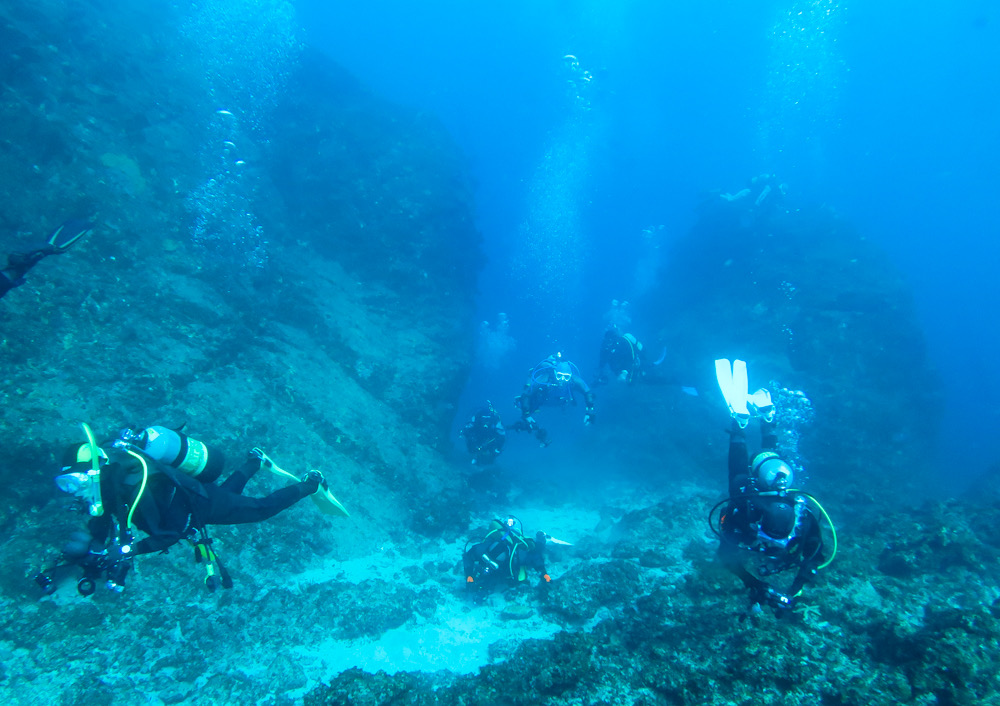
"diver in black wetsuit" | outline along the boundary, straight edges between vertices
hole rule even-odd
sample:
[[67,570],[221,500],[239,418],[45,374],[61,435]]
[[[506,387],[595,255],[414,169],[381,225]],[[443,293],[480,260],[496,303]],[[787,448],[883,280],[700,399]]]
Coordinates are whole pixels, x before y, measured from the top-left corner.
[[[792,609],[803,588],[828,562],[816,510],[809,504],[810,496],[792,488],[793,470],[778,454],[773,406],[767,393],[766,404],[754,409],[761,417],[761,451],[750,460],[748,453],[744,428],[734,419],[730,433],[728,461],[729,497],[719,521],[719,556],[723,564],[739,578],[750,591],[752,605],[769,605],[780,613]],[[797,572],[787,593],[775,591],[764,578],[792,569]],[[755,564],[756,574],[747,569],[748,562]]]
[[623,333],[615,324],[606,330],[601,343],[598,371],[598,378],[594,381],[595,385],[607,383],[611,379],[616,379],[622,382],[631,383],[643,375],[641,355],[643,348],[642,343],[631,333]]
[[60,226],[49,238],[45,244],[25,252],[14,252],[9,254],[7,260],[7,266],[0,271],[0,299],[8,292],[24,283],[26,273],[45,257],[64,253],[71,246],[92,230],[94,224],[78,220],[71,220]]
[[[242,466],[220,485],[215,483],[225,464],[221,453],[181,433],[161,427],[151,427],[138,434],[127,429],[108,451],[88,443],[73,446],[56,484],[63,490],[84,499],[91,515],[87,533],[77,532],[63,550],[63,566],[77,565],[84,569],[84,577],[77,586],[82,594],[90,596],[98,579],[107,576],[110,587],[120,591],[135,556],[162,551],[185,539],[195,542],[197,559],[209,569],[206,583],[211,591],[220,584],[229,589],[231,580],[212,549],[206,526],[253,523],[266,520],[317,491],[325,479],[319,471],[310,471],[298,482],[260,498],[241,495],[247,483],[269,459],[257,449],[250,453]],[[35,578],[47,590],[53,581],[46,575]],[[136,529],[148,535],[137,542],[132,533]]]
[[521,531],[520,522],[513,517],[508,517],[504,520],[494,519],[490,523],[488,532],[481,541],[467,548],[463,554],[463,567],[466,578],[466,586],[468,590],[487,591],[503,585],[516,585],[527,581],[529,569],[538,571],[546,584],[551,580],[545,569],[545,552],[546,534],[538,531],[534,539],[525,538]]
[[477,411],[466,426],[459,433],[465,440],[468,452],[472,455],[471,464],[487,465],[492,464],[502,452],[506,438],[506,432],[500,417],[491,402],[487,401],[487,406]]

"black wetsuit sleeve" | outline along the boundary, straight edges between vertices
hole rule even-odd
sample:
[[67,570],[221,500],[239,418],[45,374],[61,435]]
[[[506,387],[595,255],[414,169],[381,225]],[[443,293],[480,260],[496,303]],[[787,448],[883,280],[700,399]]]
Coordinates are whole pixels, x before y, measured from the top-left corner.
[[111,528],[111,519],[110,514],[106,513],[100,516],[91,518],[88,522],[88,530],[93,542],[106,547]]
[[469,577],[474,575],[476,565],[481,557],[485,552],[485,542],[480,542],[469,548],[463,555],[463,567],[465,576]]
[[610,368],[612,365],[612,357],[614,353],[614,345],[610,346],[606,344],[602,344],[599,355],[599,359],[598,368],[602,373],[606,367]]
[[517,399],[518,404],[523,418],[530,416],[536,409],[533,398],[533,389],[530,380],[523,386],[521,394]]
[[760,426],[761,438],[761,447],[763,451],[776,451],[778,446],[777,441],[777,426],[775,422],[767,423],[762,421]]
[[4,271],[0,270],[0,299],[9,291],[24,283],[23,278],[19,279],[13,278]]
[[136,554],[146,554],[164,550],[188,536],[192,523],[192,513],[190,499],[184,488],[176,486],[167,475],[157,475],[149,478],[149,483],[140,500],[134,516],[135,525],[149,536],[136,543]]
[[738,424],[734,419],[730,433],[730,442],[728,456],[728,484],[730,497],[736,497],[746,492],[749,482],[749,460],[744,429],[740,428]]
[[767,587],[766,583],[749,572],[743,564],[743,560],[745,552],[732,542],[724,541],[719,545],[718,555],[723,566],[739,578],[746,588],[752,591],[757,591]]
[[587,409],[592,411],[595,401],[595,397],[590,387],[582,377],[578,375],[574,375],[572,382],[574,389],[582,394]]
[[158,507],[155,502],[150,502],[147,507],[143,502],[136,514],[142,513],[141,521],[143,531],[147,532],[148,536],[137,543],[134,550],[137,555],[152,553],[165,550],[185,537],[185,528],[165,526]]
[[797,573],[789,590],[789,595],[796,596],[801,592],[805,585],[814,578],[820,565],[825,559],[822,535],[819,524],[815,517],[810,513],[806,521],[808,525],[803,538],[802,560]]
[[525,540],[529,548],[524,552],[522,564],[526,569],[532,569],[536,570],[543,575],[547,573],[545,565],[545,549],[544,540]]
[[55,254],[56,250],[51,246],[45,246],[26,252],[18,252],[9,254],[7,267],[3,269],[3,273],[17,286],[23,283],[23,279],[26,273],[33,268],[36,264],[49,255]]

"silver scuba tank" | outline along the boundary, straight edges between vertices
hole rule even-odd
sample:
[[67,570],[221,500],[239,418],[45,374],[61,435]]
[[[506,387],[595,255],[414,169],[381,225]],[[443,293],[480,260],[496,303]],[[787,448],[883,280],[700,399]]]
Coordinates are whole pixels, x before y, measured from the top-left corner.
[[188,436],[178,431],[161,426],[151,426],[138,433],[132,430],[122,430],[121,439],[155,461],[168,465],[204,483],[210,483],[217,479],[222,472],[224,461],[223,452],[211,448],[201,441]]

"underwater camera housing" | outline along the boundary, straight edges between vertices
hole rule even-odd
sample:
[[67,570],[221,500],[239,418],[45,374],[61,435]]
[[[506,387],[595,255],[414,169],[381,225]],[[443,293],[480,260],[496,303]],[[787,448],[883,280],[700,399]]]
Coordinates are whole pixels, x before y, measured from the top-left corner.
[[50,568],[37,573],[33,579],[45,596],[55,593],[61,580],[76,567],[82,570],[82,575],[77,581],[77,592],[84,597],[92,595],[101,581],[112,592],[121,593],[134,556],[131,534],[123,530],[116,520],[113,526],[113,538],[100,547],[92,546],[90,534],[75,531],[63,548],[59,562]]

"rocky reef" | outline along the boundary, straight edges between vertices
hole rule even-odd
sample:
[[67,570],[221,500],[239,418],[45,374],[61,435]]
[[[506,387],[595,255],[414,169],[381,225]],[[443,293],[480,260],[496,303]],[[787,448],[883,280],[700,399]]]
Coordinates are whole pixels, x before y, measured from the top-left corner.
[[712,496],[697,490],[644,509],[624,512],[612,527],[591,534],[568,563],[573,566],[548,585],[509,596],[565,626],[552,640],[530,640],[473,676],[347,671],[306,696],[306,704],[719,704],[981,704],[1000,699],[1000,688],[995,678],[1000,659],[990,647],[1000,636],[997,545],[983,526],[994,514],[985,498],[927,503],[919,508],[883,516],[882,522],[843,528],[841,557],[833,570],[808,589],[794,612],[779,616],[749,611],[733,577],[719,569],[699,512]]
[[[782,209],[762,221],[725,207],[711,208],[669,259],[662,289],[644,307],[659,323],[670,366],[704,393],[695,399],[668,385],[602,394],[601,421],[582,450],[647,476],[650,483],[621,494],[611,472],[595,487],[557,488],[544,476],[513,489],[503,472],[488,494],[467,486],[441,452],[474,342],[471,301],[480,257],[470,186],[461,156],[434,120],[376,99],[326,58],[303,48],[284,2],[213,0],[193,6],[108,0],[90,3],[15,0],[0,6],[0,122],[0,233],[7,251],[31,246],[69,217],[94,218],[95,231],[66,254],[46,259],[0,302],[0,425],[4,439],[0,597],[0,695],[5,703],[512,704],[969,704],[997,702],[998,546],[992,534],[1000,469],[971,498],[903,503],[883,488],[917,471],[934,429],[923,410],[937,402],[905,287],[875,248],[825,208]],[[125,592],[81,598],[70,580],[44,598],[30,578],[82,521],[55,494],[52,481],[63,446],[78,440],[82,419],[106,435],[126,424],[177,424],[235,458],[260,444],[288,470],[322,469],[353,517],[331,522],[305,503],[263,524],[217,528],[214,545],[234,577],[235,589],[208,594],[186,549],[141,558]],[[712,398],[711,358],[740,355],[763,374],[810,393],[819,423],[802,431],[814,489],[840,526],[841,554],[789,614],[753,612],[734,578],[718,567],[705,517],[724,486],[725,414]],[[458,565],[471,520],[494,506],[530,503],[538,525],[575,543],[549,549],[550,583],[512,588],[476,604],[465,591]],[[258,476],[248,491],[265,494],[280,481]],[[849,451],[867,464],[839,464]]]
[[[34,248],[65,219],[92,218],[95,230],[68,253],[42,261],[0,304],[0,425],[6,443],[0,523],[7,537],[0,593],[4,604],[4,689],[13,692],[99,643],[125,640],[118,628],[148,637],[147,647],[185,641],[228,611],[221,607],[200,625],[162,622],[163,593],[191,596],[184,582],[200,583],[192,565],[176,556],[149,558],[136,578],[130,608],[94,600],[88,604],[32,603],[31,575],[82,521],[65,510],[51,483],[64,447],[79,440],[78,422],[87,421],[103,436],[127,425],[158,423],[179,427],[237,458],[259,444],[289,471],[320,468],[352,514],[351,521],[321,520],[306,506],[263,526],[222,529],[216,539],[242,591],[256,591],[252,556],[264,557],[266,580],[335,554],[340,560],[376,552],[393,538],[433,535],[467,522],[468,508],[443,457],[451,414],[471,358],[473,282],[480,256],[463,159],[438,126],[376,98],[348,80],[339,67],[306,53],[280,22],[264,21],[256,46],[281,66],[254,63],[242,74],[207,50],[248,26],[205,23],[196,14],[226,2],[183,7],[112,2],[8,2],[0,10],[0,120],[5,126],[0,164],[0,230],[6,252]],[[119,653],[115,657],[85,658],[77,676],[50,693],[53,701],[100,703],[108,698],[96,683]],[[353,636],[397,623],[420,603],[414,596],[400,595],[399,608],[335,628]],[[366,602],[359,593],[380,593],[382,586],[363,584],[320,594],[331,601]],[[163,674],[197,666],[150,662],[148,653],[118,667]],[[238,106],[243,90],[224,90],[224,78],[248,82],[261,104]],[[249,8],[272,20],[287,4],[267,1]],[[280,482],[260,477],[248,491],[264,495]],[[21,659],[27,633],[43,651]],[[323,102],[301,96],[322,83]],[[291,168],[285,150],[298,150],[300,170]],[[279,591],[269,601],[286,604]]]
[[[473,283],[480,254],[463,160],[438,126],[370,96],[333,64],[310,53],[287,56],[295,37],[263,36],[260,51],[279,46],[283,67],[267,72],[254,64],[242,79],[271,111],[238,109],[239,90],[224,92],[214,79],[222,70],[204,46],[226,41],[224,26],[205,37],[198,10],[109,2],[83,6],[14,2],[0,10],[4,47],[0,109],[5,128],[0,174],[4,246],[11,251],[35,246],[66,218],[93,218],[96,228],[71,253],[42,262],[2,303],[2,419],[16,490],[4,499],[0,525],[11,526],[26,506],[41,507],[50,497],[53,460],[77,436],[76,421],[87,420],[102,434],[133,423],[187,424],[190,433],[238,454],[259,443],[290,468],[320,467],[359,515],[380,514],[388,527],[417,516],[424,531],[435,532],[445,520],[425,508],[455,485],[437,455],[445,443],[450,417],[448,403],[461,390],[470,357]],[[284,6],[276,2],[254,5],[264,18]],[[406,480],[409,500],[385,491]]]

